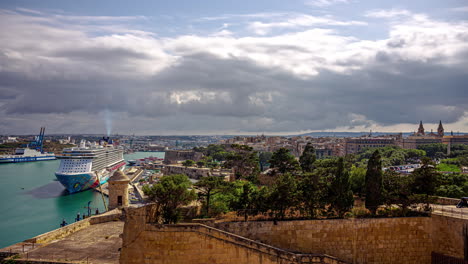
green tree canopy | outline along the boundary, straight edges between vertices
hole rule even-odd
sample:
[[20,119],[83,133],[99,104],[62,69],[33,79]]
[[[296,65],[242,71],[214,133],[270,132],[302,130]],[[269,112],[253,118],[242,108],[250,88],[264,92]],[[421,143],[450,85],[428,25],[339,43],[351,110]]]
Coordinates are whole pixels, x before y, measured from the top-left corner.
[[261,171],[264,171],[267,165],[269,165],[269,163],[268,163],[271,158],[273,154],[272,152],[260,152],[259,155],[259,159],[260,167]]
[[370,210],[374,215],[378,207],[382,201],[382,169],[381,158],[379,150],[375,150],[375,151],[368,161],[368,165],[365,180],[366,197],[365,204],[366,208]]
[[289,150],[285,148],[281,148],[279,149],[273,153],[272,157],[270,160],[271,167],[277,168],[279,172],[282,173],[298,171],[300,168],[299,164],[295,157],[291,154]]
[[192,160],[185,160],[183,163],[182,161],[182,165],[186,167],[190,167],[194,165],[196,163]]
[[316,160],[316,155],[315,150],[312,144],[309,141],[306,146],[302,154],[299,159],[299,162],[303,172],[312,172],[314,168],[314,163]]
[[210,200],[212,196],[222,191],[222,187],[226,186],[228,182],[225,182],[223,178],[216,176],[206,176],[208,177],[203,177],[193,186],[199,191],[198,195],[202,197],[206,200],[206,215],[210,217]]
[[255,182],[260,171],[259,164],[258,155],[256,151],[253,151],[253,148],[245,145],[232,144],[231,147],[234,150],[226,157],[226,161],[223,166],[227,168],[232,168],[236,179],[249,179]]
[[197,162],[196,163],[199,168],[202,168],[206,166],[206,162],[202,160],[201,160]]
[[360,197],[364,196],[365,191],[365,187],[366,169],[361,167],[357,167],[353,165],[350,171],[350,180],[351,188],[354,194],[356,194]]
[[326,178],[317,173],[304,173],[301,177],[298,183],[298,200],[301,211],[305,213],[308,217],[314,218],[318,216],[325,207],[326,203],[327,189]]
[[427,156],[431,158],[441,158],[441,155],[445,155],[447,152],[447,145],[442,143],[435,143],[433,144],[425,144],[417,146],[417,149],[425,151]]
[[412,174],[414,178],[413,192],[419,194],[434,195],[437,182],[439,174],[436,170],[435,165],[430,159],[426,157],[422,160],[422,164],[421,168],[415,169]]
[[286,210],[297,206],[298,199],[297,184],[297,180],[292,174],[288,173],[280,174],[272,188],[268,199],[269,203],[268,204],[275,219],[284,219],[286,215]]
[[409,211],[409,206],[414,202],[415,202],[412,191],[412,186],[415,178],[405,175],[401,175],[393,171],[388,170],[383,173],[383,199],[382,201],[389,206],[398,205],[402,210],[401,216],[406,216]]
[[353,207],[354,201],[353,195],[350,184],[349,179],[349,173],[345,166],[343,158],[338,158],[338,166],[332,182],[330,187],[328,199],[331,204],[331,209],[335,210],[339,217],[343,217],[343,215]]
[[154,217],[156,221],[166,224],[177,223],[180,217],[180,207],[188,204],[197,198],[194,190],[189,190],[191,183],[188,177],[182,174],[171,175],[163,176],[158,183],[151,186],[147,185],[143,186],[143,192],[148,196],[149,200],[155,202],[157,206]]

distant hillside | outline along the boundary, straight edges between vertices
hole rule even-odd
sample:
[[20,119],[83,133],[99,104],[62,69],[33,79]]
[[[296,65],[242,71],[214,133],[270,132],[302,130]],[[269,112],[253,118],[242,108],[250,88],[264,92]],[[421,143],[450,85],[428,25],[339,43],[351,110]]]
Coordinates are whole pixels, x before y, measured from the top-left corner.
[[[321,137],[358,137],[363,135],[367,135],[370,133],[368,132],[312,132],[303,134],[297,135],[294,136],[302,136]],[[372,132],[372,136],[376,136],[392,134],[397,134],[399,133],[383,132]],[[403,133],[403,136],[407,136],[411,134],[412,133]]]

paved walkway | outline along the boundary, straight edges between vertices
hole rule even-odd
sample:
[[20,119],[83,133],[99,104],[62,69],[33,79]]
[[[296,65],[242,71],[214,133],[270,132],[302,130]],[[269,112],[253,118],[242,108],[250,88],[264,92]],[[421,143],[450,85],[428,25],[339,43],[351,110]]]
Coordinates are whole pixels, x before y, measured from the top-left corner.
[[464,219],[468,219],[468,208],[456,208],[456,206],[452,205],[431,205],[433,209],[432,213],[437,215],[441,215],[456,218]]
[[21,258],[33,260],[65,262],[72,261],[77,262],[107,264],[115,264],[119,263],[120,251],[122,244],[122,240],[120,236],[123,231],[124,222],[118,221],[114,221],[93,225],[81,230],[66,237],[41,247],[39,247],[22,254]]

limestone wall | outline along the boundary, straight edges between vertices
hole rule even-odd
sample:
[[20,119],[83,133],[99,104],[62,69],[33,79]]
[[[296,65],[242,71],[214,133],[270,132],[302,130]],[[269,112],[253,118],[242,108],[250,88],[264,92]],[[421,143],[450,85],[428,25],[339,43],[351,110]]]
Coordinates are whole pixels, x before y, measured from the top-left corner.
[[437,197],[435,204],[444,205],[457,205],[460,200],[460,199],[451,198],[443,197]]
[[199,263],[252,264],[256,263],[269,264],[288,264],[311,263],[322,264],[326,263],[333,264],[342,264],[346,263],[329,256],[314,254],[297,254],[286,251],[213,228],[199,224],[159,225],[144,223],[147,219],[147,208],[128,209],[126,223],[124,229],[120,263],[166,263],[176,264]]
[[464,225],[468,225],[468,220],[433,214],[431,218],[432,218],[432,237],[433,251],[454,257],[460,258],[464,258],[464,236],[463,231]]
[[42,244],[50,242],[54,240],[60,239],[85,228],[91,225],[106,222],[119,220],[122,212],[117,209],[110,211],[103,214],[84,219],[79,221],[57,229],[48,232],[26,240],[23,242],[36,243]]
[[413,218],[352,219],[320,220],[288,221],[280,222],[276,225],[270,221],[248,222],[232,222],[215,224],[217,228],[277,247],[288,250],[309,253],[327,254],[352,263],[390,263],[422,264],[431,262],[431,251],[432,247],[431,238],[431,218],[425,217],[417,217]]

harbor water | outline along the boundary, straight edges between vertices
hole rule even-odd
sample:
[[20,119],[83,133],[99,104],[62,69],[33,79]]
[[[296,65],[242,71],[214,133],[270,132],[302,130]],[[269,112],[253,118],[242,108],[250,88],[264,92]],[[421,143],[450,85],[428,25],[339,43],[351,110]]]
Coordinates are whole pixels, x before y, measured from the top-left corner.
[[[90,202],[91,211],[94,215],[97,208],[100,212],[104,212],[104,207],[101,195],[97,192],[90,190],[73,194],[68,194],[63,187],[56,179],[54,173],[59,166],[60,160],[19,163],[0,164],[0,248],[2,248],[60,227],[60,224],[64,218],[69,224],[74,222],[78,212],[83,216],[83,214],[88,214],[88,203]],[[137,152],[132,154],[124,155],[126,161],[150,156],[164,158],[164,152]]]

